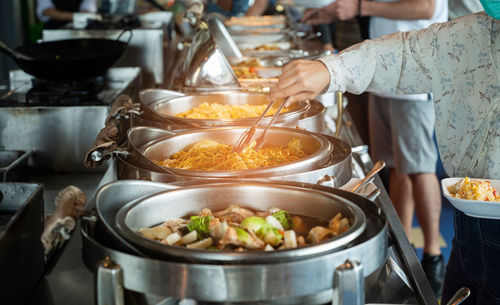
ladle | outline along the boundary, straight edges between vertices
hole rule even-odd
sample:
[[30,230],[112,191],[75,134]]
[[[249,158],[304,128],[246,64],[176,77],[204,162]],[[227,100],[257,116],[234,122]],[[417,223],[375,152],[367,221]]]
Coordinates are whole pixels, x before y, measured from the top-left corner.
[[361,180],[354,186],[350,189],[351,192],[355,192],[355,191],[369,182],[375,174],[376,174],[382,169],[385,167],[385,162],[383,161],[378,161],[373,167],[366,175],[362,180]]
[[463,287],[459,289],[447,303],[446,305],[458,305],[460,304],[468,298],[470,294],[470,289],[466,287]]

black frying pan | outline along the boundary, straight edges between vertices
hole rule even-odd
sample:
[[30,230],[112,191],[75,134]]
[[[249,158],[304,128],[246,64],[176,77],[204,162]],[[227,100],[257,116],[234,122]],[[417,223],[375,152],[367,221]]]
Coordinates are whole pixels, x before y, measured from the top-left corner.
[[9,47],[0,40],[0,51],[5,53],[15,60],[19,67],[25,72],[41,79],[61,81],[64,80],[77,80],[94,77],[104,74],[121,56],[126,49],[131,38],[131,31],[129,31],[130,35],[129,39],[126,43],[119,40],[123,33],[115,40],[89,38],[91,39],[72,39],[38,43],[21,46],[15,49]]

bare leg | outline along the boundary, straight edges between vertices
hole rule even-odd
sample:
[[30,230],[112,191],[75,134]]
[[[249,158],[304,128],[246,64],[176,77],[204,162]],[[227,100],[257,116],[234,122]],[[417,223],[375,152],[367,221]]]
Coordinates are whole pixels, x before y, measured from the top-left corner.
[[439,245],[439,225],[441,210],[441,201],[439,183],[435,174],[430,174],[411,174],[410,176],[412,183],[415,206],[418,221],[422,229],[424,237],[424,253],[427,253],[431,255],[437,255],[442,254]]
[[413,195],[412,182],[409,175],[402,174],[398,173],[396,169],[392,168],[390,169],[389,186],[390,197],[397,212],[403,227],[406,233],[408,238],[410,238],[411,229],[414,210],[414,204]]

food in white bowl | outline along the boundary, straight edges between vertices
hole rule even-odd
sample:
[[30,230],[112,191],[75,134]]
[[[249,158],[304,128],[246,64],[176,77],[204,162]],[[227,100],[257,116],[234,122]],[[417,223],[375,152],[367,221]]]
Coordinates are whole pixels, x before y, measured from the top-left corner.
[[447,198],[454,207],[463,212],[469,216],[474,217],[493,219],[500,219],[500,201],[498,195],[498,190],[500,190],[500,180],[472,178],[460,178],[448,178],[441,180],[441,184],[444,196]]
[[468,176],[453,185],[448,187],[448,190],[451,196],[456,198],[463,199],[473,200],[488,201],[500,201],[500,197],[498,191],[492,186],[490,181],[481,179],[471,179]]

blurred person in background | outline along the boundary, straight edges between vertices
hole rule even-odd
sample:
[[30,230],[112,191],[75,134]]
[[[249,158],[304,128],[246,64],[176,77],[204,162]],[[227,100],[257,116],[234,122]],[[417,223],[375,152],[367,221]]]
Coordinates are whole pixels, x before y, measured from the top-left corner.
[[[384,160],[389,168],[389,194],[409,239],[415,210],[424,235],[424,244],[422,266],[434,292],[439,298],[445,271],[445,264],[439,244],[439,223],[441,211],[441,200],[439,184],[436,174],[436,164],[438,160],[438,152],[433,138],[434,128],[434,110],[432,96],[428,94],[405,95],[401,94],[372,94],[369,98],[368,108],[371,154],[375,160]],[[436,22],[447,22],[447,0],[358,1],[354,0],[338,0],[323,8],[307,12],[302,20],[311,24],[322,23],[326,21],[351,19],[359,15],[370,16],[369,31],[370,39],[396,32],[425,28]]]
[[96,0],[38,0],[36,10],[38,19],[43,22],[46,29],[56,29],[65,25],[73,20],[73,13],[78,12],[85,12],[94,13],[97,11]]
[[451,20],[468,14],[475,13],[483,11],[483,8],[479,0],[448,0],[449,16],[449,20]]
[[[500,179],[500,1],[480,0],[486,12],[468,15],[448,22],[435,24],[424,30],[394,33],[358,44],[336,55],[327,56],[315,61],[295,60],[284,67],[277,86],[270,92],[271,98],[283,98],[290,97],[290,101],[311,99],[323,92],[347,91],[357,94],[365,91],[404,94],[432,92],[434,96],[435,128],[439,150],[446,173],[452,177],[469,177]],[[471,296],[462,304],[469,305],[500,304],[500,221],[468,216],[454,208],[455,236],[446,271],[441,303],[446,303],[460,287],[471,288]]]
[[273,8],[275,4],[275,0],[256,0],[252,1],[248,0],[219,0],[215,1],[207,1],[206,7],[208,12],[214,12],[219,13],[228,17],[239,16],[259,16],[273,13]]

